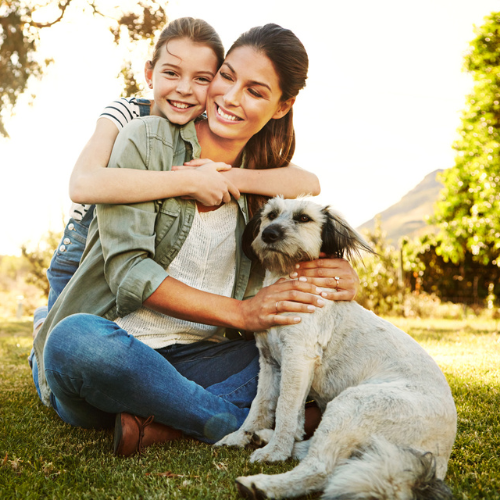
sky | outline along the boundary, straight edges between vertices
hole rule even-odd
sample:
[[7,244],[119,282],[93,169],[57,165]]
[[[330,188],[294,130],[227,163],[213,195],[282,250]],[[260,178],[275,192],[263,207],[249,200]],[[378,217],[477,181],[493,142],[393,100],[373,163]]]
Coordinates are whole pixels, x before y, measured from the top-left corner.
[[[188,15],[205,19],[219,32],[227,49],[242,31],[273,21],[294,31],[308,50],[310,65],[307,86],[298,96],[294,109],[297,144],[294,162],[318,175],[323,190],[318,200],[341,211],[352,225],[357,226],[395,203],[430,172],[451,167],[454,162],[453,144],[466,98],[472,87],[472,78],[462,71],[463,58],[474,35],[474,25],[480,26],[485,16],[500,9],[499,0],[308,0],[254,0],[250,2],[231,0],[170,0],[165,8],[170,19]],[[5,122],[11,139],[0,139],[0,209],[1,217],[0,254],[18,254],[21,243],[36,242],[47,229],[61,230],[71,202],[68,195],[68,183],[71,170],[80,152],[92,133],[102,108],[121,94],[117,77],[123,57],[128,56],[126,48],[114,48],[105,20],[74,9],[62,23],[41,33],[40,58],[51,57],[55,60],[41,82],[35,82],[20,100],[15,115]],[[32,92],[37,96],[31,107],[28,101]]]

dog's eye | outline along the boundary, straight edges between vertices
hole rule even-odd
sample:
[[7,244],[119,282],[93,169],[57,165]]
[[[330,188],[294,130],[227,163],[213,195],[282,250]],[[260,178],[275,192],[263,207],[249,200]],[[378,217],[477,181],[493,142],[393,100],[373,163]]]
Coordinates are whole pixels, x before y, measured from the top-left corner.
[[273,211],[269,213],[267,217],[268,217],[269,220],[273,220],[277,218],[277,213]]
[[302,214],[294,218],[297,222],[304,223],[306,223],[312,221],[312,220],[309,216],[305,214]]

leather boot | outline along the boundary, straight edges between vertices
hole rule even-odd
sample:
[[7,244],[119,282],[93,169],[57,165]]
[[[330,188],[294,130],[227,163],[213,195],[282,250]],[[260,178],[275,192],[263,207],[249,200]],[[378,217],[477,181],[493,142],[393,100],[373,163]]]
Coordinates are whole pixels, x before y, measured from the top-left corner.
[[305,433],[304,439],[310,439],[321,422],[322,415],[321,411],[315,402],[310,402],[306,403],[305,412],[305,423],[304,427]]
[[147,418],[140,417],[126,413],[120,413],[116,415],[115,423],[114,442],[114,455],[128,457],[136,453],[141,453],[143,449],[155,443],[161,443],[182,438],[183,434],[182,431],[173,428],[162,424],[153,422],[154,418],[152,415]]

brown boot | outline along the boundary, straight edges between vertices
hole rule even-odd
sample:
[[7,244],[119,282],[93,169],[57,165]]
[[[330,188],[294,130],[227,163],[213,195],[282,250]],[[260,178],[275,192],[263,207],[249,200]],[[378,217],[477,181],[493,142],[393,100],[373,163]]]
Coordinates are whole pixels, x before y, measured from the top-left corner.
[[183,435],[182,431],[173,428],[162,424],[153,422],[154,416],[144,418],[126,413],[120,413],[116,415],[115,423],[114,442],[114,455],[128,457],[138,452],[140,454],[143,449],[155,443],[161,443],[173,440],[180,439]]
[[305,433],[304,439],[310,439],[321,422],[322,415],[321,411],[314,401],[306,404],[305,411],[305,423],[304,427]]

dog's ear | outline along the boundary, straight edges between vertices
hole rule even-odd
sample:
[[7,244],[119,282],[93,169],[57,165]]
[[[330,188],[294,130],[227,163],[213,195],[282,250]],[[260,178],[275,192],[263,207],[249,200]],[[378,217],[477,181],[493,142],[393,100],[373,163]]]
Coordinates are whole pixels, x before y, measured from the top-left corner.
[[322,210],[325,215],[326,219],[322,229],[322,246],[320,251],[330,256],[341,258],[345,257],[350,260],[356,260],[361,259],[360,251],[365,251],[374,254],[376,253],[361,236],[344,220],[338,215],[330,211],[329,207],[326,207]]
[[246,227],[243,234],[242,239],[242,248],[244,253],[251,261],[258,260],[258,258],[251,245],[254,240],[257,236],[260,230],[261,218],[263,211],[263,206],[256,213],[249,222]]

